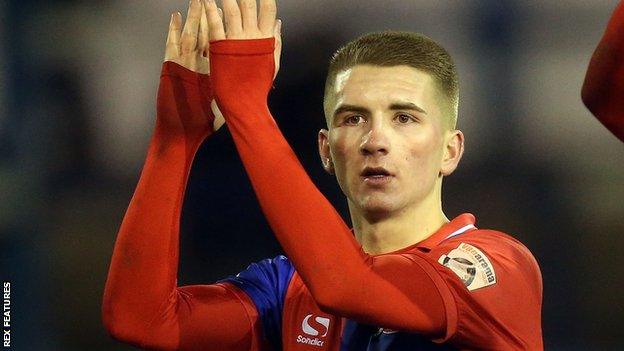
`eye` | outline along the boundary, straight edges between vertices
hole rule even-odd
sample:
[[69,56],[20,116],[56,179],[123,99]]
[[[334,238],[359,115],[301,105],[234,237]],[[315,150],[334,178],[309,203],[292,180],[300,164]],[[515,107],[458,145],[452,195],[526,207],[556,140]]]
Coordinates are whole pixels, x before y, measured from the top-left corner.
[[412,122],[416,122],[416,119],[412,116],[411,115],[402,113],[395,116],[395,118],[398,122],[402,124],[406,124]]
[[357,125],[363,122],[363,117],[360,115],[350,115],[344,119],[344,123],[348,125]]

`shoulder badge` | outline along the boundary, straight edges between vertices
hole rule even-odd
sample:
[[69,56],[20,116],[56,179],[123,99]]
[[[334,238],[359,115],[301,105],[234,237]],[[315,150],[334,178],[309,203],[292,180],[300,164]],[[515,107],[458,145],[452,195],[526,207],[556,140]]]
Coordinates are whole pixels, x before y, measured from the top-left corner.
[[474,290],[492,285],[496,283],[496,275],[493,267],[490,261],[482,251],[472,245],[464,243],[460,243],[458,247],[452,250],[447,254],[443,255],[439,258],[438,262],[453,271],[462,281],[469,291]]

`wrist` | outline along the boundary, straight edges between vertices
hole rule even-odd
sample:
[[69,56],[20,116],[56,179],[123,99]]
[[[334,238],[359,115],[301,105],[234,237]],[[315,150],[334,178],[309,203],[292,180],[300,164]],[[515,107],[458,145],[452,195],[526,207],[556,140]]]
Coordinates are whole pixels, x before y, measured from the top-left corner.
[[160,141],[170,143],[183,139],[194,142],[202,140],[212,132],[214,117],[210,107],[214,96],[209,75],[195,72],[186,68],[175,62],[167,61],[162,64],[159,92],[158,90],[157,106],[156,133],[161,136]]
[[165,61],[162,66],[161,73],[161,78],[167,76],[173,79],[177,79],[189,84],[198,86],[204,88],[210,88],[211,83],[210,80],[210,76],[207,74],[202,74],[191,70],[175,62],[171,61]]
[[262,39],[250,39],[222,40],[211,42],[210,49],[211,79],[216,100],[227,118],[225,111],[231,111],[241,105],[241,100],[245,101],[246,108],[250,105],[266,105],[268,94],[272,85],[275,68],[274,57],[275,39],[271,37]]
[[269,38],[255,39],[227,39],[214,41],[210,42],[210,53],[220,55],[254,55],[273,54],[275,47],[275,40],[274,36]]

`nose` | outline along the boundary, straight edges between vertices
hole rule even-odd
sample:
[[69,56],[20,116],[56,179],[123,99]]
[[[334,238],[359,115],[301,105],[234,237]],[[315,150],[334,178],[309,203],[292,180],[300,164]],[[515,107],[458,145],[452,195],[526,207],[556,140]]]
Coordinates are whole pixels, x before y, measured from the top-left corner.
[[364,155],[386,155],[390,150],[390,142],[388,126],[385,126],[381,119],[372,119],[370,127],[363,136],[359,151]]

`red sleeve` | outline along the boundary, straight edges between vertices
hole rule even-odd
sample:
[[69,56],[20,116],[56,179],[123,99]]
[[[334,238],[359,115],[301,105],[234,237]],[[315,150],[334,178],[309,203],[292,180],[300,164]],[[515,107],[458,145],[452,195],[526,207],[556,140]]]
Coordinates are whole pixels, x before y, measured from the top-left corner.
[[615,136],[624,142],[624,2],[621,2],[615,10],[609,22],[606,30],[591,59],[582,90],[582,98],[584,103],[603,125],[609,129]]
[[195,350],[208,348],[235,350],[256,350],[259,346],[259,326],[257,313],[251,300],[232,285],[228,284],[177,287],[179,243],[179,221],[184,192],[193,158],[201,142],[212,133],[213,116],[210,109],[212,94],[208,76],[194,73],[172,62],[163,63],[157,102],[157,120],[142,173],[117,237],[104,293],[102,311],[104,325],[115,338],[144,348],[168,350]]
[[446,341],[461,349],[524,350],[543,350],[541,325],[542,279],[538,264],[528,249],[516,240],[502,233],[485,230],[478,230],[445,241],[433,248],[428,258],[441,278],[439,282],[449,289],[456,308],[446,310],[448,323],[446,336],[437,341]]
[[434,337],[445,333],[444,302],[438,287],[421,263],[401,255],[382,256],[373,258],[365,253],[337,212],[313,184],[274,121],[267,107],[267,97],[271,86],[274,69],[273,56],[274,38],[255,40],[228,40],[212,42],[210,46],[212,79],[215,95],[265,215],[277,238],[320,307],[326,311],[369,324],[416,332]]

